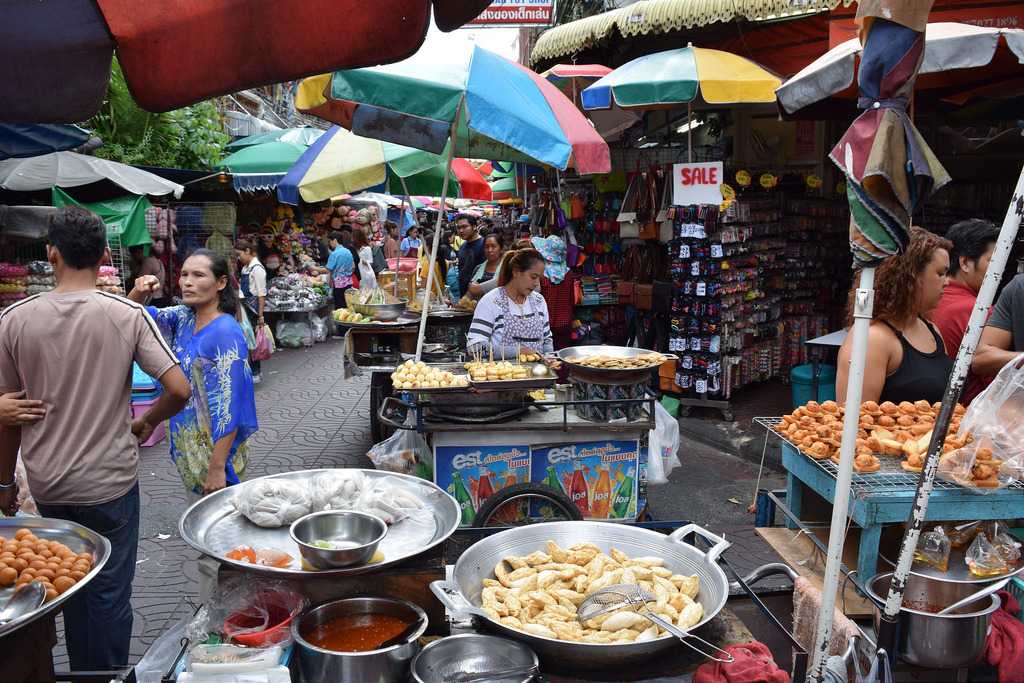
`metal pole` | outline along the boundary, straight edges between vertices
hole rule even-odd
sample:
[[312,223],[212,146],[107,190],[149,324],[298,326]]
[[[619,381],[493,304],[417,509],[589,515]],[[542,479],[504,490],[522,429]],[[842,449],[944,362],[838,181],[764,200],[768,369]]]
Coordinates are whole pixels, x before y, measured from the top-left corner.
[[930,495],[945,438],[955,406],[959,399],[980,337],[1024,215],[1024,170],[1023,168],[1007,211],[983,282],[965,332],[944,396],[941,409],[933,429],[926,461],[918,482],[915,501],[908,520],[909,526],[903,538],[899,558],[887,598],[879,631],[879,647],[883,647],[889,652],[894,652],[897,619],[913,557],[925,519]]
[[692,102],[687,102],[687,128],[688,150],[688,163],[692,163],[692,131],[693,127],[692,114]]
[[[400,176],[399,177],[404,194],[400,210],[400,220],[402,227],[400,234],[404,234],[406,229],[404,228],[405,208],[407,202],[411,210],[411,200],[405,178]],[[394,293],[397,299],[399,279],[401,260],[403,256],[400,250],[396,267],[394,287]],[[414,281],[413,295],[415,295],[415,278]],[[415,221],[415,212],[414,219]]]
[[839,466],[834,498],[826,566],[823,582],[822,599],[812,654],[811,680],[821,681],[832,625],[847,523],[848,504],[859,419],[859,407],[862,401],[863,382],[869,329],[873,312],[874,282],[874,268],[864,268],[861,272],[859,286],[855,293],[854,322],[852,332],[852,351],[845,400],[846,409],[844,417]]
[[435,231],[428,266],[428,272],[416,348],[415,361],[420,361],[424,340],[434,276],[434,272],[441,232],[442,221],[445,211],[448,186],[456,142],[456,133],[458,122],[462,109],[462,102],[460,102],[455,114],[450,137],[448,157],[442,187],[442,194],[437,219],[435,225]]

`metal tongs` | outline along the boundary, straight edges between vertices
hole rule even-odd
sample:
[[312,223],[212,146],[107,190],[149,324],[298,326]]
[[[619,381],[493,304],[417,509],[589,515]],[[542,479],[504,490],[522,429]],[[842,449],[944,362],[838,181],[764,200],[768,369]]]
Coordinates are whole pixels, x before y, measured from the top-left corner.
[[[718,662],[729,663],[734,661],[733,655],[709,642],[678,627],[659,615],[647,610],[647,603],[656,602],[657,598],[636,584],[616,584],[598,590],[590,594],[582,601],[577,610],[577,620],[583,624],[599,616],[625,608],[629,608],[674,636],[686,646],[703,656]],[[690,643],[687,639],[692,639],[722,654],[721,658],[715,656]]]

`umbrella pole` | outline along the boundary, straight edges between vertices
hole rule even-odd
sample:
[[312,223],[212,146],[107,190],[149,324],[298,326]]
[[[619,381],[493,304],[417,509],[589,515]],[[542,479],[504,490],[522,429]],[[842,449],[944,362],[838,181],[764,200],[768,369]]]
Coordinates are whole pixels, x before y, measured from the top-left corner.
[[[405,179],[399,176],[404,194],[400,210],[400,220],[402,227],[400,234],[404,234],[406,229],[404,226],[405,213],[405,207],[408,202],[411,210],[411,200]],[[396,267],[394,293],[397,299],[398,291],[398,285],[400,268]],[[401,251],[396,266],[400,266],[402,257]],[[414,288],[413,295],[415,294],[415,286]]]
[[688,163],[692,163],[692,102],[687,102],[687,128],[688,150]]
[[915,501],[910,514],[908,529],[904,535],[898,560],[885,605],[879,631],[879,647],[884,647],[888,653],[895,653],[897,619],[913,557],[924,522],[944,439],[956,404],[960,396],[978,343],[1020,226],[1024,211],[1024,169],[1022,169],[1013,197],[1007,210],[989,266],[966,329],[930,440],[926,462],[918,482]]
[[425,330],[429,311],[429,307],[433,284],[435,266],[440,239],[442,223],[445,212],[448,186],[451,173],[454,151],[456,144],[456,130],[462,107],[461,101],[453,121],[445,173],[442,186],[442,194],[435,226],[434,236],[428,266],[428,272],[416,348],[415,361],[420,361],[425,335]]
[[845,399],[845,411],[837,479],[834,496],[826,567],[823,582],[822,598],[812,656],[811,680],[821,681],[831,631],[847,524],[848,504],[859,419],[859,408],[861,404],[869,329],[873,312],[874,284],[875,268],[865,268],[861,270],[859,286],[855,294],[851,360]]

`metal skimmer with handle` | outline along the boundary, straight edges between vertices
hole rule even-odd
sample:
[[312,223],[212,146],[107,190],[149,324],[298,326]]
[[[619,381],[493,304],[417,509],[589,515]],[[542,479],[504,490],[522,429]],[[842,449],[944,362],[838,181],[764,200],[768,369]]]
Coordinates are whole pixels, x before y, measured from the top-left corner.
[[[667,620],[647,609],[647,603],[656,602],[657,598],[636,584],[615,584],[598,590],[588,595],[577,608],[577,619],[583,625],[596,617],[626,608],[633,609],[641,616],[667,631],[688,647],[708,658],[720,662],[729,663],[734,661],[733,655],[703,639],[679,628]],[[721,659],[689,643],[686,639],[693,639],[722,654]]]

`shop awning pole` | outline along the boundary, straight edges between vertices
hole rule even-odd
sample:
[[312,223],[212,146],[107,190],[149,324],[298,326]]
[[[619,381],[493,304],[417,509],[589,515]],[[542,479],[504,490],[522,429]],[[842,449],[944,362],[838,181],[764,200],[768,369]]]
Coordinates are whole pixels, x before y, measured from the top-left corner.
[[464,99],[459,104],[452,124],[447,161],[442,187],[442,191],[431,251],[428,263],[428,270],[416,348],[415,361],[420,362],[422,352],[433,284],[435,266],[441,233],[442,222],[445,215],[447,192],[456,143],[457,128],[460,116],[463,109]]
[[863,384],[869,329],[873,313],[874,283],[875,268],[865,268],[861,271],[859,284],[854,297],[854,320],[851,336],[852,341],[851,358],[845,400],[846,410],[844,416],[838,473],[834,496],[826,566],[823,581],[822,598],[812,655],[811,680],[822,681],[823,665],[828,656],[828,647],[831,631],[847,524],[847,515],[857,432],[859,428],[859,407],[862,401]]
[[1008,208],[983,282],[962,340],[931,437],[926,461],[917,485],[916,495],[902,543],[898,561],[890,586],[879,631],[879,647],[884,647],[887,652],[895,652],[897,618],[920,534],[924,524],[929,500],[946,434],[956,405],[960,397],[974,354],[1017,235],[1024,212],[1024,170],[1023,168]]
[[692,102],[687,102],[687,129],[688,151],[688,163],[692,163],[692,131],[693,127],[692,114]]
[[[404,225],[405,213],[405,207],[407,203],[411,207],[411,198],[408,190],[406,181],[404,177],[399,176],[402,188],[404,194],[400,208],[400,222],[402,226],[400,233],[404,235],[407,230]],[[394,294],[397,299],[398,293],[398,285],[401,260],[403,256],[400,250],[396,267],[394,290]],[[414,282],[413,295],[415,295],[415,277]]]

